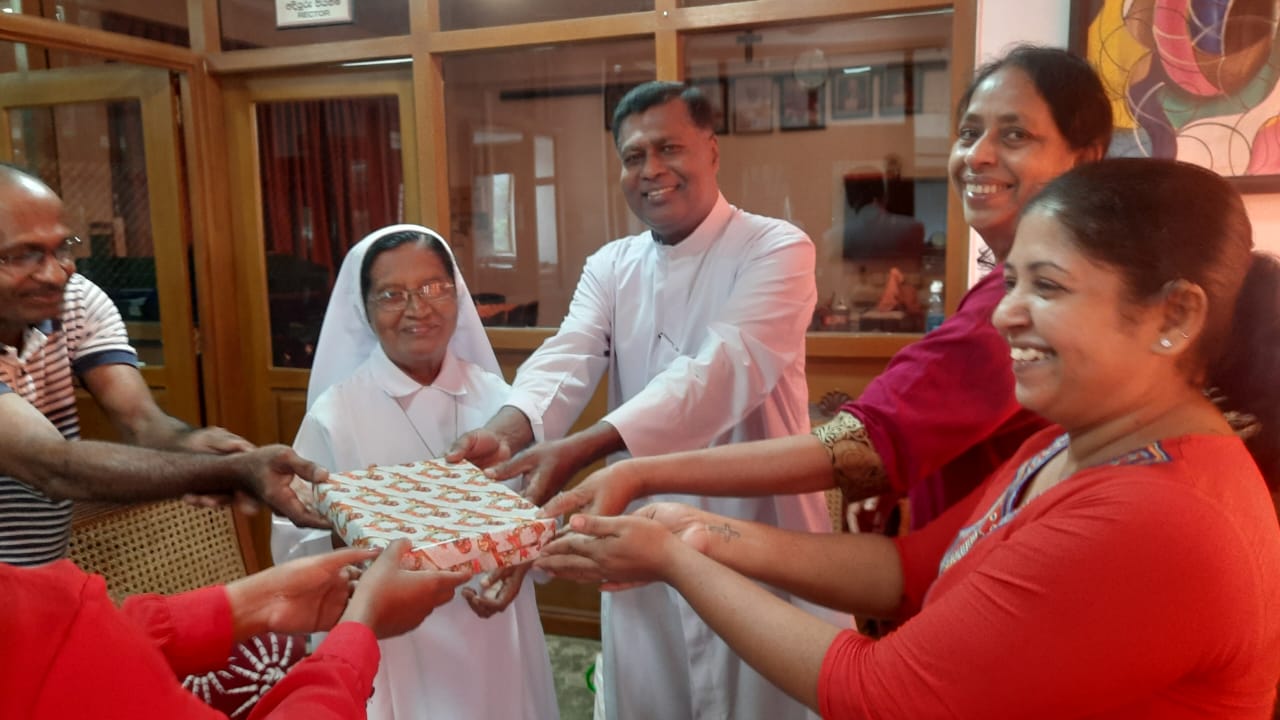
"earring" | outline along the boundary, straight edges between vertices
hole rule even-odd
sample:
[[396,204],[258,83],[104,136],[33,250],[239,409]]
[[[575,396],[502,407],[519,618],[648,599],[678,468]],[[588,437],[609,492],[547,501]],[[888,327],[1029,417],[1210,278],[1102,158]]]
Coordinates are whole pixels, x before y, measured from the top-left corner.
[[1163,337],[1159,339],[1158,343],[1161,348],[1167,349],[1171,349],[1173,346],[1173,341],[1166,337]]

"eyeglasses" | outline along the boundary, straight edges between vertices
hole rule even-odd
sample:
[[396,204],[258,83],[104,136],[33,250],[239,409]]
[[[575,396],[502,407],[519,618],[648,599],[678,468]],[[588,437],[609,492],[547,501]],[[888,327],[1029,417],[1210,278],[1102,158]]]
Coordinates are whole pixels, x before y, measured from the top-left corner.
[[439,305],[456,301],[455,283],[445,281],[434,281],[413,289],[386,289],[372,295],[371,300],[380,310],[391,312],[401,311],[407,308],[411,298],[417,298],[435,305]]
[[0,254],[0,267],[6,267],[13,271],[20,273],[31,273],[43,266],[46,257],[51,256],[57,263],[65,268],[74,264],[76,249],[82,245],[82,239],[72,236],[63,239],[61,243],[51,250],[35,246],[28,246],[8,253]]

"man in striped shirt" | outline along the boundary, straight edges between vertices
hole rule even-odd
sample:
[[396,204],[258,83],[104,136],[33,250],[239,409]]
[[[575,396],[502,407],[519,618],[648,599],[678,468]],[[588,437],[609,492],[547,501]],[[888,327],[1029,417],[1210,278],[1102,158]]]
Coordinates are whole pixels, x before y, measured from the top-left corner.
[[[314,482],[325,472],[281,445],[255,449],[245,440],[220,428],[193,429],[159,409],[138,369],[119,311],[101,289],[74,271],[73,250],[79,242],[63,222],[63,204],[53,191],[35,177],[10,166],[0,166],[0,562],[33,566],[57,559],[66,552],[72,500],[146,501],[195,494],[213,496],[247,493],[301,524],[324,527],[328,524],[305,505],[290,487],[295,474]],[[130,444],[80,441],[72,374],[82,382]]]

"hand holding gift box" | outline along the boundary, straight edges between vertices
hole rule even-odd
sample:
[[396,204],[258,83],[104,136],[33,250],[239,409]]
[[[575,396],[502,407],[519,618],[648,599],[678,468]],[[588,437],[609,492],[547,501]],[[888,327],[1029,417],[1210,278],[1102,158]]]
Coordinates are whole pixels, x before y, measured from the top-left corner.
[[329,481],[317,486],[317,509],[331,519],[337,533],[352,547],[383,547],[399,537],[409,538],[414,550],[408,555],[420,569],[485,571],[532,561],[555,533],[556,521],[549,518],[537,518],[537,507],[503,485],[486,478],[480,470],[468,462],[450,463],[440,460],[427,460],[404,465],[371,467],[367,470],[330,474]]

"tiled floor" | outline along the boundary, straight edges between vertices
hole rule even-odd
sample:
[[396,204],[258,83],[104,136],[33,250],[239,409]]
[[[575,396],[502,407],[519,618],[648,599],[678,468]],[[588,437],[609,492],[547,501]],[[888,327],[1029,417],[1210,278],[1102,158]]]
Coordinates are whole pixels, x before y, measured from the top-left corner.
[[586,675],[600,649],[600,641],[548,634],[546,638],[562,720],[593,720],[594,695],[587,684]]

